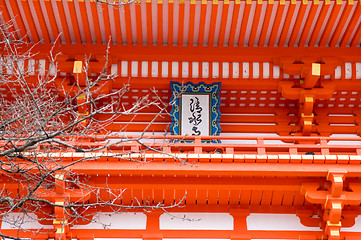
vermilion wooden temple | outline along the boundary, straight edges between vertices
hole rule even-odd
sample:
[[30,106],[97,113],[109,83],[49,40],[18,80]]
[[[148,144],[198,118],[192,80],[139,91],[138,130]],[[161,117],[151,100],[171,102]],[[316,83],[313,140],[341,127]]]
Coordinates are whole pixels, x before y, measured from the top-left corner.
[[[49,71],[48,54],[53,46],[63,54],[59,59],[60,72],[71,73],[73,68],[60,68],[65,61],[82,61],[84,54],[91,54],[94,59],[102,60],[109,41],[110,46],[109,57],[112,72],[118,76],[109,88],[118,89],[129,82],[131,90],[121,97],[122,104],[131,106],[138,96],[148,94],[153,87],[164,103],[172,99],[170,81],[212,84],[221,81],[219,113],[221,132],[219,136],[188,136],[190,142],[178,141],[185,136],[167,135],[168,145],[164,145],[164,132],[169,133],[172,119],[168,114],[159,114],[155,107],[146,108],[135,116],[123,116],[107,126],[107,130],[116,132],[123,129],[127,135],[139,135],[145,130],[149,138],[158,140],[153,144],[163,146],[163,153],[147,152],[140,156],[152,161],[146,164],[137,162],[113,160],[103,153],[100,159],[90,164],[77,164],[73,170],[93,177],[94,185],[102,181],[125,190],[121,203],[130,204],[136,199],[156,203],[173,204],[184,198],[182,207],[168,210],[171,215],[159,210],[149,212],[127,213],[107,219],[114,226],[104,230],[95,225],[70,226],[66,233],[66,238],[85,239],[158,239],[217,239],[248,240],[252,239],[347,240],[361,239],[361,137],[361,1],[324,0],[281,0],[277,1],[247,0],[142,0],[119,7],[90,0],[0,0],[0,22],[11,22],[17,37],[36,44],[33,48],[35,65],[44,71]],[[37,239],[57,238],[59,233],[54,221],[55,233],[31,235],[26,232],[20,234]],[[17,230],[3,223],[1,233],[16,234]],[[67,153],[66,162],[85,155],[84,153]],[[174,157],[195,163],[190,165],[179,164]],[[173,216],[188,216],[195,221],[187,221]],[[126,147],[140,149],[137,143],[128,143]],[[35,75],[29,81],[37,80]]]

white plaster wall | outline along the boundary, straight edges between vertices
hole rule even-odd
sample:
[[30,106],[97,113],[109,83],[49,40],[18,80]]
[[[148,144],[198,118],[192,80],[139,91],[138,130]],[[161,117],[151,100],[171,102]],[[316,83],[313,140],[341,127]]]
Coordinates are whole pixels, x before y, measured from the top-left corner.
[[[34,220],[38,218],[37,217],[34,213],[25,214],[21,213],[11,213],[3,217],[3,218],[1,222],[1,229],[16,229],[20,228],[25,229],[52,229],[54,225],[44,225],[40,224],[37,220]],[[16,223],[16,225],[13,224]]]
[[167,214],[165,213],[160,216],[160,229],[188,230],[233,230],[233,217],[228,213],[175,213]]
[[265,214],[251,213],[247,218],[247,226],[248,230],[262,230],[285,231],[321,231],[321,229],[317,227],[307,227],[301,224],[299,219],[296,215],[292,214]]
[[146,224],[147,218],[144,213],[135,213],[127,212],[125,213],[121,213],[117,214],[111,213],[99,213],[95,215],[92,222],[86,225],[77,225],[72,228],[75,229],[129,229],[146,229]]

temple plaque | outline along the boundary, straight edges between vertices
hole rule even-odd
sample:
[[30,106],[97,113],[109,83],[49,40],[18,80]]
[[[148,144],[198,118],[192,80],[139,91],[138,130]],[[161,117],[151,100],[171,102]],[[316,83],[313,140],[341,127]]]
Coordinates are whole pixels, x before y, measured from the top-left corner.
[[172,107],[171,116],[172,120],[171,131],[172,135],[187,135],[200,136],[219,135],[221,129],[219,124],[220,114],[219,108],[220,102],[219,94],[221,83],[219,82],[208,84],[203,82],[195,84],[196,83],[188,82],[183,84],[178,82],[171,82],[172,97],[171,102]]

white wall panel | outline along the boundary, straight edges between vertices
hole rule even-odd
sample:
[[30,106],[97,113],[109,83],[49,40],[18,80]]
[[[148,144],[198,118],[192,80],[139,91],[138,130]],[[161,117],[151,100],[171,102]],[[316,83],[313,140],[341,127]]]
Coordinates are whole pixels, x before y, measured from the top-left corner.
[[299,219],[296,215],[292,214],[260,214],[252,213],[247,218],[247,226],[248,230],[263,230],[286,231],[321,231],[321,229],[317,227],[307,227],[301,224]]
[[111,213],[99,213],[95,215],[92,223],[85,225],[77,225],[72,228],[76,229],[104,229],[104,227],[107,229],[146,229],[146,222],[147,218],[144,213],[135,213],[128,212],[124,213],[117,214]]
[[170,214],[162,214],[160,217],[160,229],[165,229],[198,230],[233,230],[233,218],[230,214],[226,213],[174,213]]
[[35,214],[31,213],[27,214],[19,213],[11,213],[4,217],[1,223],[1,229],[16,229],[20,228],[25,229],[52,229],[54,225],[44,225],[40,224],[37,220],[36,221],[37,217]]

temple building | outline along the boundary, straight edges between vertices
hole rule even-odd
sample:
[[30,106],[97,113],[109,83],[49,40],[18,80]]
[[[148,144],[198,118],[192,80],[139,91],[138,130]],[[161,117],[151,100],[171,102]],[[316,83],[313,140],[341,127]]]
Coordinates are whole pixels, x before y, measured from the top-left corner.
[[[0,48],[2,54],[1,71],[9,82],[13,76],[20,76],[19,82],[33,87],[44,83],[45,75],[54,82],[48,90],[76,107],[70,118],[84,117],[71,136],[54,135],[54,144],[62,145],[52,154],[61,160],[52,162],[59,170],[50,173],[55,183],[35,192],[43,207],[29,207],[27,211],[2,208],[1,217],[17,221],[2,221],[0,234],[29,239],[127,240],[361,240],[361,1],[347,0],[137,0],[124,3],[116,0],[0,0],[0,23],[3,27]],[[10,183],[5,167],[1,164],[0,204],[11,204],[4,196],[25,191],[24,184]],[[5,32],[10,35],[21,57],[15,68],[30,71],[25,76],[17,74],[6,65],[11,43],[6,41]],[[115,104],[125,112],[116,117],[92,113],[100,104]],[[5,162],[9,159],[6,154],[10,142],[1,128],[0,160]],[[38,158],[43,148],[36,146],[38,153],[31,149],[16,156],[20,162]],[[0,87],[1,98],[6,98],[18,89],[13,82]],[[78,174],[88,185],[69,183],[66,178]],[[84,132],[79,141],[70,140],[81,126]],[[105,187],[118,190],[121,194],[114,197]],[[71,206],[77,207],[78,217],[71,216]],[[93,141],[97,136],[105,141]],[[90,87],[91,81],[100,81]],[[101,98],[102,94],[112,98]]]

